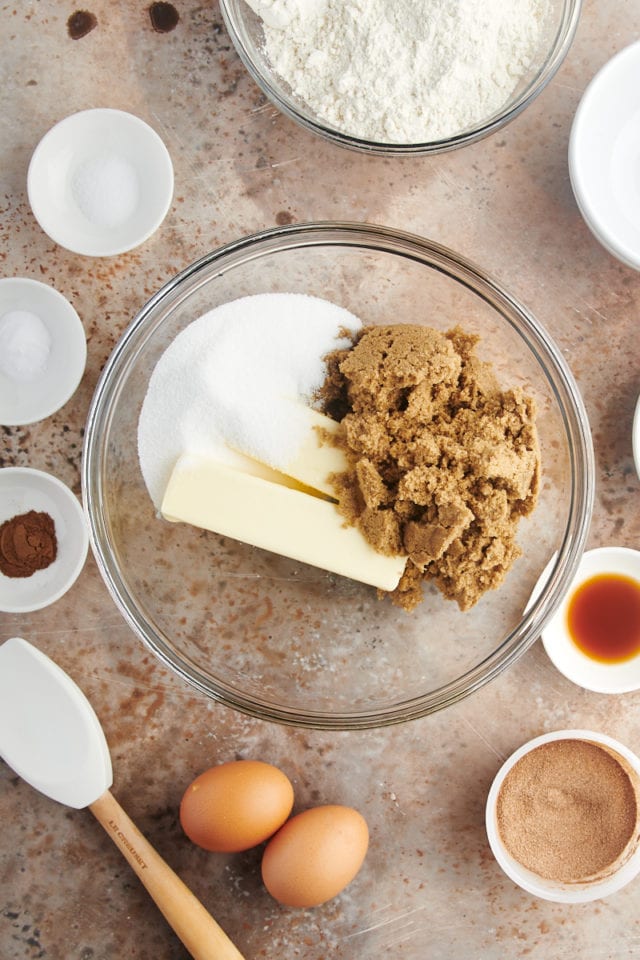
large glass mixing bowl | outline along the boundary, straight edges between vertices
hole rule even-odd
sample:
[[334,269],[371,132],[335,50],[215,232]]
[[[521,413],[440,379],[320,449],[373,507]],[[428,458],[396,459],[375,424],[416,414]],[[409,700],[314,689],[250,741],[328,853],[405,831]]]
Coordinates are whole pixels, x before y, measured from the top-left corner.
[[[427,240],[386,228],[360,224],[324,223],[282,227],[240,240],[209,254],[170,281],[143,307],[116,345],[98,384],[88,418],[83,463],[83,493],[95,558],[114,600],[133,630],[164,663],[197,689],[234,708],[262,718],[300,726],[343,729],[370,727],[408,720],[445,708],[472,693],[514,662],[536,640],[568,588],[585,545],[593,502],[594,470],[590,430],[579,392],[558,348],[538,321],[499,285],[463,258]],[[491,362],[503,387],[520,386],[537,401],[543,479],[538,503],[532,515],[520,523],[518,539],[522,552],[499,589],[488,593],[467,613],[428,585],[424,602],[410,614],[377,597],[372,588],[190,526],[166,522],[157,516],[140,473],[136,438],[138,418],[150,376],[163,351],[187,325],[213,307],[240,296],[274,291],[312,294],[342,305],[367,323],[412,322],[446,330],[457,324],[480,337],[478,355]],[[534,585],[552,557],[549,577],[535,601],[526,609]]]

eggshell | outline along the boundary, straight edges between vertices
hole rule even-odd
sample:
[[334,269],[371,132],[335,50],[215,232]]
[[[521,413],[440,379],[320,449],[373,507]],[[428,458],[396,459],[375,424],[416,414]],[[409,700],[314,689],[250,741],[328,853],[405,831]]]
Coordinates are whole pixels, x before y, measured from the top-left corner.
[[180,806],[180,820],[184,831],[193,842],[210,851],[221,852],[236,852],[248,849],[266,840],[282,825],[291,812],[294,797],[292,784],[282,771],[268,763],[250,760],[241,760],[226,763],[209,769],[196,778],[185,791]]
[[265,886],[271,895],[282,904],[294,907],[310,907],[318,905],[334,897],[350,883],[359,871],[367,852],[369,837],[366,821],[358,811],[348,807],[336,805],[326,805],[307,810],[291,818],[267,844],[262,861],[262,875]]

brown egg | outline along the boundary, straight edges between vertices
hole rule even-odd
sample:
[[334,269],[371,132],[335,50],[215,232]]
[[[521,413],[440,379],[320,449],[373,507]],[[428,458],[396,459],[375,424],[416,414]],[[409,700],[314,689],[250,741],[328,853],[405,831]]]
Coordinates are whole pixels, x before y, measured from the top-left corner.
[[236,852],[248,849],[266,840],[281,826],[290,814],[293,804],[293,788],[285,774],[277,768],[261,761],[243,760],[229,762],[209,769],[196,778],[185,791],[180,807],[180,820],[184,831],[193,842],[208,850],[218,852]]
[[369,838],[367,824],[361,814],[352,808],[336,805],[326,805],[307,810],[290,819],[267,844],[262,861],[262,878],[269,893],[282,904],[295,907],[309,907],[318,905],[334,897],[350,883],[360,869],[367,851]]

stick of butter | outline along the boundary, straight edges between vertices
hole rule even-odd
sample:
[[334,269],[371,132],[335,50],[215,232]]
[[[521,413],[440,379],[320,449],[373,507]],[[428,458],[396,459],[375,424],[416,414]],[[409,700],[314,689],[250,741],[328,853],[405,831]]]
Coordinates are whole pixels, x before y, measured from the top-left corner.
[[[337,422],[316,410],[301,403],[292,403],[292,413],[299,424],[301,420],[306,428],[303,434],[304,438],[293,457],[285,463],[269,464],[271,468],[293,479],[304,486],[335,499],[335,492],[328,478],[333,473],[340,473],[348,470],[349,465],[344,451],[322,438],[322,430],[334,435],[340,426]],[[254,459],[258,459],[254,451],[237,448],[239,452]]]
[[375,551],[355,527],[346,526],[335,505],[328,501],[205,458],[187,454],[179,458],[172,472],[161,506],[161,513],[165,519],[176,522],[182,521],[388,591],[396,588],[405,566],[406,556],[385,556]]

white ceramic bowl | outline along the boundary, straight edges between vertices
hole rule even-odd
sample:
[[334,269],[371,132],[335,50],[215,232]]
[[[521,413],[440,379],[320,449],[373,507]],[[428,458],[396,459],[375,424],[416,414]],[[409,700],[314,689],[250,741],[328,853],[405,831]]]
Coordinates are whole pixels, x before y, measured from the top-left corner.
[[633,455],[637,473],[640,479],[640,396],[636,404],[632,430],[632,443]]
[[[576,684],[591,691],[609,694],[619,694],[640,689],[640,653],[628,660],[616,663],[600,662],[583,653],[571,638],[567,625],[567,609],[575,590],[588,579],[599,574],[618,574],[633,578],[640,583],[640,552],[629,548],[610,546],[586,551],[583,555],[573,580],[562,602],[542,632],[542,640],[547,654],[555,666],[563,675]],[[548,574],[544,571],[541,580]]]
[[30,161],[27,182],[29,200],[35,217],[42,228],[54,241],[72,252],[97,257],[117,255],[138,246],[153,234],[165,218],[173,197],[173,167],[168,151],[157,133],[145,122],[132,114],[108,108],[98,108],[72,114],[53,127],[38,144]]
[[49,338],[48,350],[42,371],[26,379],[4,372],[9,365],[5,345],[0,372],[0,423],[7,426],[17,426],[33,423],[48,417],[62,407],[70,398],[78,387],[85,369],[87,352],[84,328],[75,310],[62,294],[44,283],[26,278],[0,278],[0,342],[2,338],[2,318],[11,318],[17,314],[31,314],[41,321]]
[[23,613],[37,610],[52,604],[66,593],[77,579],[84,565],[88,549],[88,530],[81,504],[68,487],[57,478],[45,472],[29,468],[9,467],[0,470],[0,523],[31,510],[47,512],[54,521],[58,548],[57,557],[47,568],[37,571],[28,577],[8,577],[0,572],[0,611],[12,613]]
[[620,51],[597,73],[585,91],[572,124],[569,148],[569,167],[571,182],[578,206],[588,226],[596,237],[611,254],[632,268],[640,269],[640,137],[638,122],[640,114],[640,40]]
[[505,777],[513,767],[523,756],[541,745],[552,741],[568,739],[587,740],[607,747],[615,753],[640,776],[640,759],[625,746],[607,735],[581,729],[570,729],[546,733],[524,744],[510,756],[497,773],[489,792],[486,807],[486,827],[489,844],[498,864],[509,878],[527,892],[546,900],[563,903],[584,903],[607,897],[618,891],[636,877],[640,871],[640,847],[636,848],[626,860],[611,874],[599,880],[569,883],[552,881],[541,877],[524,867],[509,854],[502,841],[498,829],[496,812],[498,796]]

